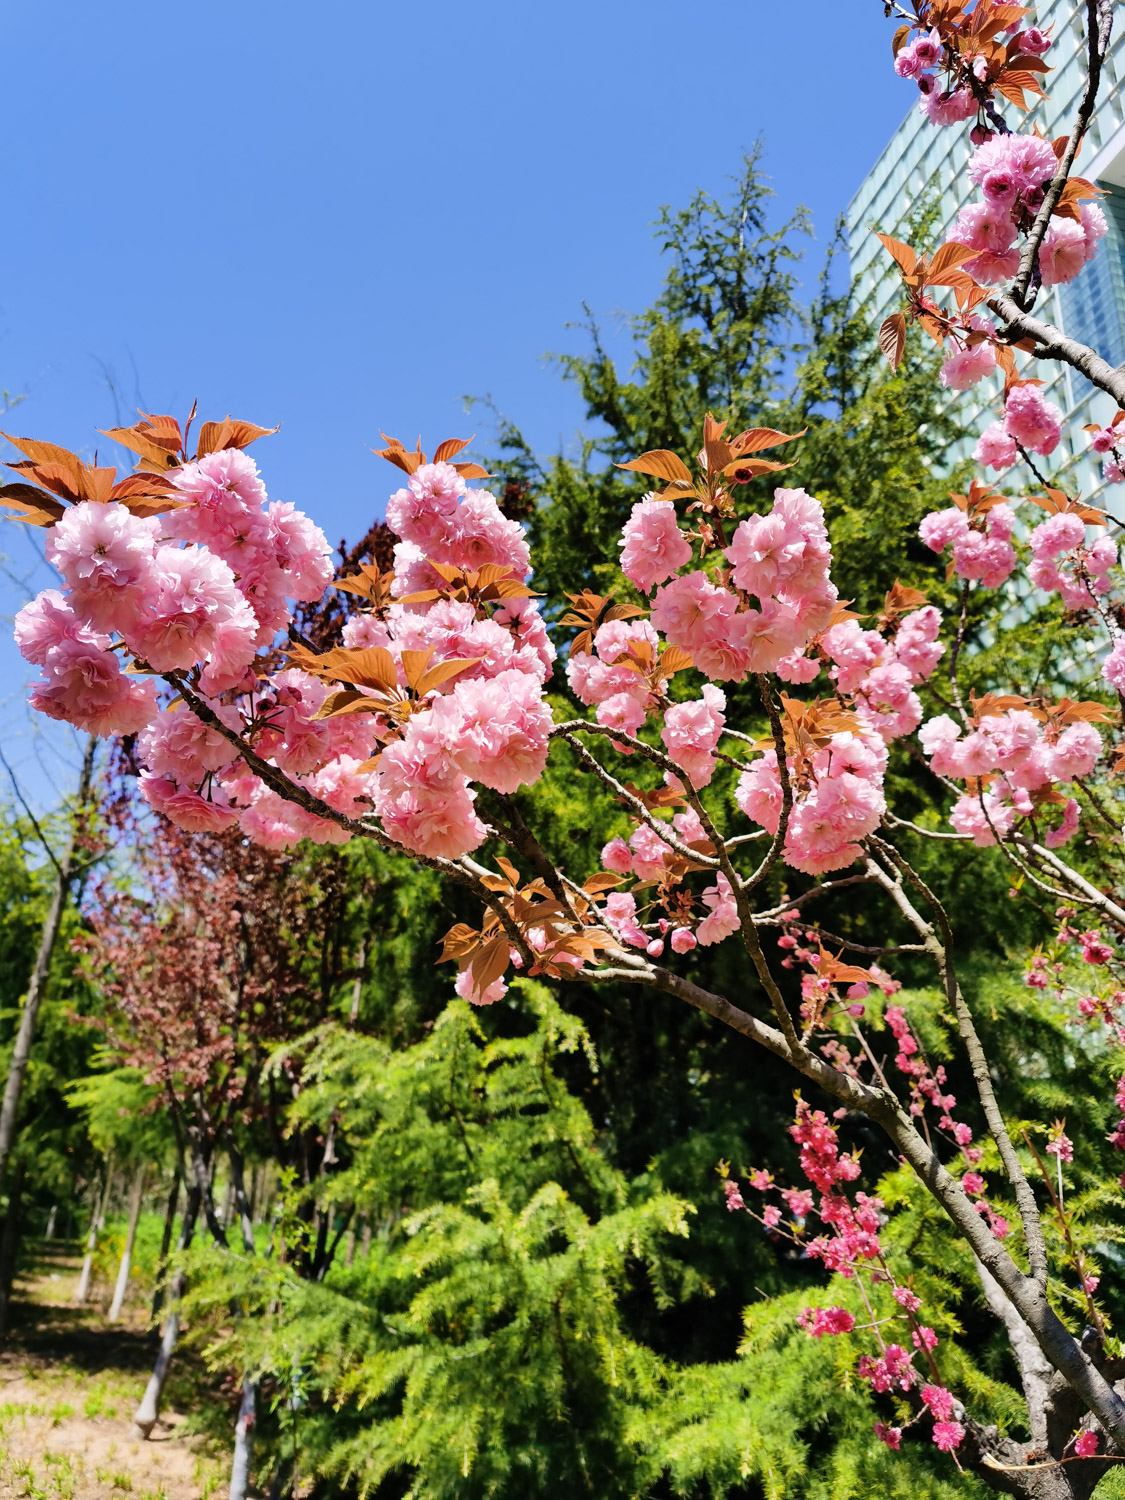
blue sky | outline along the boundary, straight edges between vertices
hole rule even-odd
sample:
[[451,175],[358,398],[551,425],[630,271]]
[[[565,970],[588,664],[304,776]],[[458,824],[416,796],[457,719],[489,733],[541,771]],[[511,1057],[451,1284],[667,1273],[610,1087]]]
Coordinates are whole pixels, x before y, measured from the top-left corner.
[[[185,415],[197,396],[203,417],[232,414],[283,430],[254,449],[271,494],[306,508],[333,540],[360,535],[384,504],[392,472],[368,452],[380,429],[409,441],[470,434],[483,420],[463,415],[462,395],[488,393],[542,451],[573,442],[582,411],[542,356],[581,340],[567,328],[587,301],[610,330],[653,298],[662,274],[650,227],[661,203],[683,204],[698,185],[719,192],[747,147],[762,134],[780,217],[807,203],[819,230],[807,264],[811,281],[834,221],[912,100],[890,68],[890,29],[876,0],[718,1],[705,8],[682,0],[576,0],[545,7],[506,0],[296,4],[286,0],[197,0],[189,7],[110,0],[99,6],[44,0],[8,10],[5,27],[6,219],[0,290],[0,386],[26,397],[1,425],[93,455],[98,428],[132,420],[133,406]],[[7,757],[40,807],[71,780],[78,756],[66,731],[44,730],[22,706],[29,672],[10,643],[9,620],[25,593],[50,582],[23,527],[2,525],[0,734]]]

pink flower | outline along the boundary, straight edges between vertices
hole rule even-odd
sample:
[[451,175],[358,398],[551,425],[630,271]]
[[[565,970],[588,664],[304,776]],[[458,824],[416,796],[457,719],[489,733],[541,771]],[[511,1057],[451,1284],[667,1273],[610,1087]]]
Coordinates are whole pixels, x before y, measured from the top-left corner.
[[1017,34],[1015,39],[1021,52],[1035,56],[1042,56],[1048,51],[1051,44],[1051,39],[1047,33],[1036,27],[1030,27]]
[[286,597],[311,603],[320,599],[334,574],[330,548],[322,531],[303,513],[287,502],[271,502],[267,511],[268,544],[274,561],[281,572],[280,586]]
[[1006,135],[997,135],[979,147],[970,158],[968,172],[971,181],[980,185],[995,171],[1011,178],[1018,193],[1024,195],[1036,189],[1043,189],[1053,179],[1058,163],[1050,142],[1037,136],[1011,133]]
[[851,1332],[855,1325],[854,1315],[842,1307],[816,1308],[807,1307],[798,1315],[798,1323],[810,1336],[818,1339],[826,1335],[836,1335]]
[[713,752],[719,741],[724,725],[725,696],[720,689],[709,683],[704,685],[701,700],[672,704],[666,711],[660,735],[669,755],[684,772],[695,788],[706,786],[711,780],[714,767]]
[[902,1429],[895,1426],[889,1426],[881,1422],[876,1422],[873,1427],[877,1439],[885,1444],[891,1450],[898,1451],[901,1445]]
[[96,736],[135,733],[144,728],[158,711],[153,682],[124,674],[115,653],[102,649],[91,640],[65,638],[49,651],[45,667],[45,679],[33,684],[29,701],[32,707],[55,719],[64,720]]
[[1118,692],[1125,692],[1125,635],[1118,635],[1115,640],[1112,650],[1103,663],[1101,675],[1106,682]]
[[941,92],[935,88],[932,92],[925,94],[920,102],[921,109],[931,123],[938,126],[946,126],[963,122],[973,117],[977,112],[976,100],[970,87],[964,86],[952,92]]
[[1002,471],[1010,467],[1017,460],[1018,452],[1015,441],[1003,424],[994,422],[982,434],[975,447],[972,455],[975,462],[998,471]]
[[1057,218],[1052,220],[1039,249],[1038,258],[1043,285],[1049,286],[1072,281],[1084,267],[1091,254],[1085,228],[1081,223],[1070,219]]
[[466,482],[449,463],[423,465],[409,477],[407,485],[389,497],[386,514],[388,524],[399,537],[416,545],[428,553],[450,545],[454,532],[454,522],[459,502],[466,489]]
[[[156,777],[170,777],[182,783],[199,783],[207,773],[222,770],[238,757],[238,749],[218,731],[209,727],[191,711],[181,706],[178,711],[164,710],[139,735],[136,749],[139,758]],[[235,708],[211,705],[217,716],[233,729],[241,729],[241,720]]]
[[698,944],[705,946],[717,944],[738,930],[740,925],[736,902],[726,876],[720,872],[717,876],[716,885],[707,888],[702,895],[703,904],[709,908],[709,914],[699,925],[696,932]]
[[917,1312],[921,1306],[921,1299],[906,1287],[895,1286],[892,1294],[896,1302],[908,1312]]
[[963,392],[996,370],[995,354],[989,343],[981,343],[970,347],[957,351],[943,362],[940,372],[941,384],[947,388]]
[[738,1182],[734,1179],[728,1177],[723,1183],[727,1210],[732,1212],[742,1209],[746,1206],[741,1194]]
[[535,677],[512,668],[492,678],[457,682],[451,695],[435,700],[431,716],[435,727],[443,736],[448,759],[467,777],[505,794],[538,780],[546,763],[553,716],[543,699],[541,685]]
[[40,666],[46,665],[52,651],[65,641],[84,642],[102,649],[109,648],[111,636],[93,632],[82,623],[66,599],[57,590],[46,590],[19,611],[15,618],[14,633],[18,648],[27,661]]
[[695,935],[688,927],[677,927],[672,930],[670,940],[673,951],[679,954],[689,952],[697,946],[697,941]]
[[933,606],[927,605],[902,617],[892,643],[896,660],[906,667],[914,683],[922,682],[932,674],[945,649],[937,639],[941,626],[941,613]]
[[725,554],[733,566],[734,585],[764,600],[772,594],[806,593],[823,586],[827,579],[831,556],[823,510],[819,502],[800,489],[777,489],[771,514],[753,516],[740,523]]
[[[646,719],[646,707],[636,697],[625,692],[620,692],[602,700],[597,706],[596,719],[598,723],[608,728],[613,728],[630,735],[635,735]],[[633,754],[632,748],[618,744],[616,748],[623,754]]]
[[144,606],[122,630],[129,648],[158,672],[189,668],[207,657],[216,639],[217,626],[234,621],[242,628],[245,647],[243,666],[253,658],[253,622],[249,608],[236,585],[231,569],[223,560],[196,544],[183,549],[166,545],[157,549],[153,582]]
[[211,797],[206,798],[197,792],[179,785],[172,778],[155,776],[148,772],[142,772],[138,784],[142,797],[157,811],[178,827],[190,832],[220,832],[233,825],[238,819],[238,812],[230,806],[226,796],[220,788],[214,788]]
[[925,1384],[921,1392],[922,1399],[937,1421],[947,1421],[952,1418],[954,1402],[951,1393],[945,1388],[931,1384]]
[[476,1006],[481,1007],[497,1003],[507,992],[508,986],[503,977],[494,980],[482,991],[477,988],[470,968],[459,970],[455,983],[456,993]]
[[691,547],[680,530],[673,501],[658,500],[647,496],[634,506],[623,530],[621,566],[627,577],[643,592],[650,592],[656,585],[664,582],[691,560]]
[[1055,405],[1046,401],[1037,385],[1030,384],[1011,387],[1006,397],[1004,429],[1014,441],[1034,453],[1047,456],[1055,449],[1061,436],[1061,413]]
[[635,897],[631,893],[614,891],[607,898],[604,910],[607,921],[621,939],[634,947],[646,948],[649,940],[637,921]]
[[933,1430],[933,1441],[940,1450],[952,1452],[962,1443],[966,1431],[958,1421],[936,1421]]
[[129,627],[155,587],[154,554],[159,533],[158,520],[137,518],[119,503],[84,502],[69,507],[49,531],[46,546],[47,559],[57,568],[71,590],[71,605],[84,622],[100,631],[111,632]]
[[610,871],[624,875],[632,873],[633,867],[633,856],[624,840],[616,837],[603,847],[601,854],[601,861],[604,868]]
[[1098,1453],[1099,1441],[1097,1433],[1083,1428],[1076,1436],[1074,1440],[1074,1449],[1075,1455],[1081,1458],[1089,1458],[1094,1456]]

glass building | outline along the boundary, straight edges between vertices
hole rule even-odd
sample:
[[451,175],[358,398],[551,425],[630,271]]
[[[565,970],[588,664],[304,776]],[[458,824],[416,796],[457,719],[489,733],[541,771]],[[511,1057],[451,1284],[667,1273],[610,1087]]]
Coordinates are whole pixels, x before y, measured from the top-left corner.
[[[966,126],[934,127],[912,101],[910,111],[850,202],[847,218],[852,285],[855,302],[869,305],[873,328],[904,302],[901,281],[894,263],[875,237],[876,230],[904,238],[915,205],[937,202],[936,244],[944,240],[959,210],[979,195],[964,171],[972,149]],[[1114,366],[1125,362],[1125,25],[1116,30],[1103,73],[1096,113],[1076,163],[1076,174],[1095,181],[1107,194],[1100,201],[1110,227],[1097,255],[1073,283],[1041,291],[1034,312],[1100,352]],[[1003,107],[1010,126],[1026,133],[1037,129],[1050,140],[1069,132],[1086,82],[1085,7],[1081,0],[1039,0],[1034,24],[1050,28],[1054,44],[1045,60],[1053,67],[1044,84],[1051,96],[1023,115],[1011,104]],[[1067,417],[1062,440],[1051,461],[1057,474],[1089,498],[1101,491],[1100,461],[1092,461],[1081,426],[1088,421],[1107,423],[1117,408],[1111,398],[1094,388],[1078,373],[1044,362],[1035,372]],[[964,397],[968,424],[979,432],[999,411],[995,379],[972,388]],[[903,81],[904,92],[915,88]]]

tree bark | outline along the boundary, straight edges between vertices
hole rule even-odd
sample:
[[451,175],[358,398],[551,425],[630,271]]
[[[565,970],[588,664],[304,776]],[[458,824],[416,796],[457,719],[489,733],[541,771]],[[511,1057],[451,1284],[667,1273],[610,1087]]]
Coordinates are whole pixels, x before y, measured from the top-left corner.
[[89,799],[96,742],[92,735],[88,740],[78,784],[76,819],[61,860],[57,862],[56,880],[19,1024],[0,1110],[0,1184],[4,1180],[15,1137],[19,1103],[52,956],[78,861],[78,823]]
[[86,1242],[84,1259],[74,1299],[78,1305],[84,1304],[88,1297],[92,1276],[94,1255],[96,1248],[98,1235],[103,1225],[112,1171],[112,1151],[106,1157],[103,1179],[94,1205]]
[[[146,1389],[133,1419],[140,1436],[145,1439],[149,1437],[157,1421],[162,1394],[178,1338],[180,1322],[180,1303],[186,1282],[186,1274],[181,1266],[173,1275],[168,1294],[169,1310],[164,1325],[156,1361]],[[188,1191],[177,1249],[182,1253],[191,1244],[202,1199],[201,1189],[195,1184]]]
[[141,1210],[146,1174],[146,1169],[143,1165],[136,1170],[130,1200],[126,1239],[120,1262],[117,1279],[108,1318],[109,1323],[115,1323],[120,1316],[128,1285],[137,1227]]
[[[249,1482],[253,1443],[253,1429],[256,1419],[257,1385],[248,1372],[244,1372],[240,1408],[235,1430],[235,1440],[228,1500],[245,1500]],[[234,1140],[233,1132],[228,1131],[228,1154],[230,1165],[230,1189],[239,1221],[243,1249],[249,1256],[255,1253],[252,1209],[245,1191],[243,1160]]]
[[164,1298],[164,1284],[181,1184],[181,1169],[178,1163],[174,1170],[172,1182],[167,1201],[151,1314],[151,1323],[155,1331],[158,1326],[160,1314]]
[[9,1326],[12,1288],[19,1245],[23,1186],[26,1172],[24,1161],[19,1161],[15,1169],[9,1192],[9,1201],[0,1238],[0,1338],[6,1337]]

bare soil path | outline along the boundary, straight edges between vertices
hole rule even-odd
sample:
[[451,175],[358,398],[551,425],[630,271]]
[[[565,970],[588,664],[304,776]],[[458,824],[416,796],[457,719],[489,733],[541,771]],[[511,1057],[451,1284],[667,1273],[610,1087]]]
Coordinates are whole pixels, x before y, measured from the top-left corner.
[[138,1438],[131,1420],[155,1355],[140,1309],[126,1306],[124,1322],[110,1329],[104,1319],[109,1290],[95,1287],[90,1306],[77,1308],[72,1301],[81,1261],[65,1247],[46,1245],[15,1286],[11,1335],[0,1351],[0,1500],[200,1500],[226,1495],[226,1464],[176,1405],[189,1406],[192,1389],[202,1374],[185,1356],[170,1386],[168,1406],[149,1441]]

